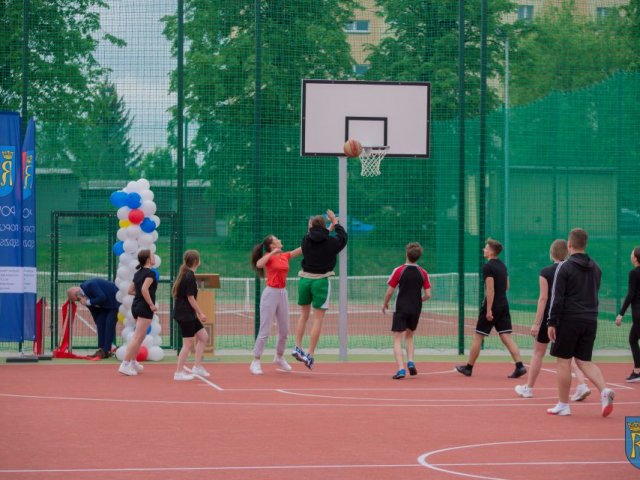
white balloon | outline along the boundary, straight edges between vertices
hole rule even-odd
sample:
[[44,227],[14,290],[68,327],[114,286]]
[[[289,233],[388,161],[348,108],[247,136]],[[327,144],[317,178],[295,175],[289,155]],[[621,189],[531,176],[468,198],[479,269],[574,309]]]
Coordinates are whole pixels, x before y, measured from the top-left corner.
[[158,239],[158,232],[159,231],[155,230],[149,234],[152,236],[153,240],[153,242],[156,242]]
[[136,239],[132,239],[130,238],[123,242],[123,247],[126,253],[133,254],[137,253],[138,247],[138,243]]
[[[125,327],[128,327],[132,329],[132,331],[135,327],[135,321],[132,317],[128,316],[126,316],[123,324],[124,324]],[[127,314],[130,315],[130,314],[131,313]]]
[[144,213],[146,217],[150,217],[155,214],[155,213],[157,209],[155,202],[146,200],[142,202],[142,204],[140,208]]
[[141,247],[146,249],[154,243],[153,237],[151,234],[147,233],[142,233],[138,238],[138,243]]
[[128,216],[131,210],[129,207],[125,206],[121,207],[117,210],[117,218],[120,220],[128,220]]
[[124,297],[123,293],[121,291],[117,291],[119,292],[116,292],[115,297],[118,303],[122,303],[122,301]]
[[153,243],[146,248],[153,254],[155,254],[157,249],[155,244]]
[[122,303],[124,302],[120,302],[121,304],[119,308],[119,313],[120,313],[125,316],[126,316],[129,311],[130,311],[130,307],[129,309]]
[[130,225],[130,226],[126,228],[126,234],[129,239],[138,239],[141,234],[143,233],[139,225]]
[[129,254],[125,252],[125,253],[121,254],[119,258],[120,262],[118,267],[124,267],[128,269],[129,269],[129,264],[130,264],[132,260],[136,260],[136,259],[135,255]]
[[135,192],[139,192],[141,190],[140,187],[137,182],[133,181],[130,181],[127,185],[127,187],[126,188],[129,193]]
[[152,347],[148,349],[148,354],[147,359],[153,361],[158,361],[162,360],[164,356],[164,352],[162,348],[159,346],[152,346]]
[[141,178],[136,182],[140,189],[139,191],[142,191],[149,190],[150,186],[150,182],[146,179],[145,178]]
[[120,282],[118,294],[120,292],[122,299],[118,301],[120,301],[120,303],[123,303],[124,298],[128,295],[129,283],[130,282],[122,281],[124,282]]
[[131,295],[127,295],[123,298],[122,305],[125,306],[129,311],[131,308],[131,306],[133,302],[134,297]]
[[149,350],[153,345],[154,347],[153,337],[150,335],[146,335],[142,343],[142,345],[146,347]]
[[155,222],[156,228],[157,229],[160,225],[160,219],[157,215],[153,214],[155,215],[151,215],[150,219]]
[[154,268],[158,268],[161,264],[161,258],[157,255],[154,254],[155,261],[154,266]]
[[154,336],[153,338],[155,347],[156,346],[161,346],[162,344],[162,340],[161,336]]
[[127,349],[126,345],[121,345],[116,351],[116,358],[121,361],[123,361],[126,353],[126,349]]
[[161,326],[159,322],[152,322],[151,327],[151,333],[149,333],[153,336],[159,336],[161,332]]
[[127,236],[126,233],[126,228],[119,228],[117,232],[117,236],[118,240],[122,241],[126,240]]
[[143,201],[152,201],[154,198],[154,193],[150,190],[146,189],[148,190],[143,190],[140,194]]

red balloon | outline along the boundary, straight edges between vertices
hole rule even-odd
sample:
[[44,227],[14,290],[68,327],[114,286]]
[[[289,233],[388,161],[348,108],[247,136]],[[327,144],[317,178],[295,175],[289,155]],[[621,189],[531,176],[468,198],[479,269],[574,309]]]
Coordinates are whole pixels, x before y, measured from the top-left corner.
[[129,213],[128,218],[131,223],[137,225],[141,223],[144,219],[144,213],[142,210],[138,209],[134,209]]
[[147,360],[148,354],[148,349],[143,345],[141,345],[136,357],[136,360],[140,362],[145,361]]

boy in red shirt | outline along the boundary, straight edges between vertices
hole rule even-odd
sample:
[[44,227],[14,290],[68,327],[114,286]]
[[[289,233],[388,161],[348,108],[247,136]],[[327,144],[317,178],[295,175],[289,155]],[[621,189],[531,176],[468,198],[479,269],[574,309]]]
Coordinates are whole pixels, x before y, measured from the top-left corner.
[[[417,370],[414,363],[414,344],[413,337],[419,321],[423,303],[431,297],[431,286],[427,272],[416,263],[422,255],[423,249],[419,243],[409,243],[406,247],[406,263],[394,269],[387,282],[389,286],[385,294],[382,310],[383,315],[389,307],[388,303],[391,298],[396,287],[399,287],[395,305],[395,311],[393,315],[392,330],[394,334],[394,356],[398,366],[398,372],[391,378],[396,379],[405,378],[406,374],[403,361],[402,340],[404,336],[407,356],[407,367],[411,375],[417,375]],[[424,288],[424,295],[421,294]]]

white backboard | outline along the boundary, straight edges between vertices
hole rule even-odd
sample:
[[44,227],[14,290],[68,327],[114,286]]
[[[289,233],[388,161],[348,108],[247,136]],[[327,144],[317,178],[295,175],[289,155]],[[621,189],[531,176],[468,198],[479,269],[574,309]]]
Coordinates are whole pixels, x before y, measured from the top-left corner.
[[347,139],[356,139],[364,146],[389,146],[388,157],[430,157],[430,107],[431,85],[425,82],[380,82],[313,80],[304,79],[302,85],[301,156],[344,156],[343,145]]

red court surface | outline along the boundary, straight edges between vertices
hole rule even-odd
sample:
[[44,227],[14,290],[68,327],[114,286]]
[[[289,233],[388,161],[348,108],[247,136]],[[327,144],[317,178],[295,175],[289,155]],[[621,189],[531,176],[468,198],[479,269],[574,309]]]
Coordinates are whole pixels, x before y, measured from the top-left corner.
[[55,480],[284,479],[463,479],[623,479],[640,478],[640,471],[626,460],[624,416],[640,416],[640,384],[621,384],[629,369],[625,364],[600,365],[617,394],[613,415],[602,419],[597,391],[583,402],[571,404],[571,417],[554,417],[545,413],[556,402],[554,364],[544,364],[533,399],[518,398],[512,388],[521,381],[506,378],[512,369],[511,363],[478,363],[473,377],[467,378],[453,371],[453,363],[418,363],[419,376],[392,381],[393,363],[318,363],[312,373],[296,362],[293,373],[280,372],[265,362],[263,376],[251,376],[247,364],[208,363],[211,378],[178,383],[172,380],[174,365],[146,363],[146,371],[137,377],[126,377],[117,373],[117,363],[105,361],[81,364],[62,362],[0,365],[0,480],[50,479]]

